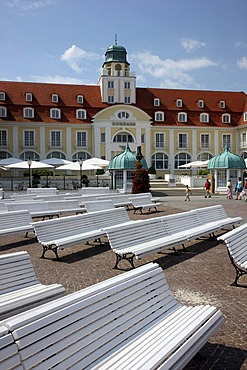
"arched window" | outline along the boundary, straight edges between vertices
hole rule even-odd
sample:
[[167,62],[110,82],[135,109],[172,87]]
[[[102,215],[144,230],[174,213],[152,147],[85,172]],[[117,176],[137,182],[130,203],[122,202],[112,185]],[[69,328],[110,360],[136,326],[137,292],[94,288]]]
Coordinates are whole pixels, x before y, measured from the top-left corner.
[[23,117],[26,118],[34,118],[34,109],[29,107],[25,108],[23,110]]
[[155,112],[155,121],[164,121],[164,113],[162,112]]
[[47,159],[55,158],[60,159],[66,159],[66,157],[64,153],[57,151],[52,151],[54,152],[50,152],[47,156]]
[[222,115],[222,123],[231,123],[231,115],[227,113],[223,114]]
[[31,151],[26,151],[24,152],[20,155],[20,159],[24,161],[24,160],[28,160],[30,158],[32,160],[38,161],[40,160],[40,156],[35,152]]
[[152,157],[152,167],[154,167],[156,169],[168,169],[168,156],[164,153],[155,153]]
[[113,141],[113,142],[122,143],[127,143],[134,142],[133,136],[130,134],[125,132],[121,132],[119,133],[118,133],[114,136]]
[[54,108],[50,109],[50,118],[55,119],[60,119],[61,117],[61,110],[57,108]]
[[7,108],[5,107],[0,107],[0,117],[7,117]]
[[174,161],[175,169],[179,169],[179,166],[186,164],[191,162],[191,155],[187,153],[179,153],[174,157]]
[[183,112],[179,112],[181,113],[178,113],[178,122],[187,122],[187,113]]
[[200,122],[203,123],[209,123],[209,114],[207,113],[201,113],[200,116]]
[[86,119],[86,110],[84,109],[77,109],[76,112],[76,119],[82,119],[80,120]]
[[75,153],[72,157],[72,161],[79,161],[80,159],[84,160],[92,158],[91,157],[91,155],[89,153],[85,152],[79,152]]

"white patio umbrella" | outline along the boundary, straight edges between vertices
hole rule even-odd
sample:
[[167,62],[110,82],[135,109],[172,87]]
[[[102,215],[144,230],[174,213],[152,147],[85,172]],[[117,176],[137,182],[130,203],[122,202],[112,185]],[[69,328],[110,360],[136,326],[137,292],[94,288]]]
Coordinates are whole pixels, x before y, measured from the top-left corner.
[[5,168],[14,169],[34,169],[41,169],[54,168],[54,166],[44,163],[37,161],[30,160],[30,166],[28,162],[29,161],[23,161],[4,166]]
[[106,167],[109,165],[109,161],[107,160],[105,160],[100,158],[94,157],[83,161],[83,163],[90,164],[101,167],[104,168],[102,167]]
[[40,162],[44,163],[49,164],[55,167],[60,166],[66,164],[68,164],[73,163],[71,161],[63,159],[57,158],[50,158],[48,159],[43,160]]
[[0,166],[4,166],[20,162],[21,162],[23,161],[17,158],[11,157],[10,157],[8,158],[7,158],[0,160]]
[[86,162],[84,160],[80,166],[80,161],[75,161],[77,162],[72,162],[68,164],[63,165],[56,168],[56,170],[65,170],[78,171],[82,170],[83,171],[92,170],[96,170],[101,168],[100,166],[96,166],[91,164],[84,163]]
[[194,168],[207,167],[208,161],[196,161],[188,163],[187,163],[183,165],[177,166],[180,168]]

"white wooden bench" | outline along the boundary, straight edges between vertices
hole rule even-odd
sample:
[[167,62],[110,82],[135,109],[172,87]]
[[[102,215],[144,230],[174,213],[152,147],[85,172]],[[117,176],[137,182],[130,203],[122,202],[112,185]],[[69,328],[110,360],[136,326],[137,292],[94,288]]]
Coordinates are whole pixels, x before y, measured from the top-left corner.
[[57,188],[53,187],[54,188],[27,188],[27,194],[31,194],[40,195],[38,196],[43,195],[57,195],[59,191],[58,192]]
[[20,357],[18,353],[18,348],[16,344],[12,335],[7,328],[7,327],[0,323],[0,369],[5,370],[22,370],[23,368],[21,365],[21,361]]
[[27,210],[20,210],[22,211],[4,212],[0,212],[0,236],[5,235],[9,235],[17,233],[25,232],[27,238],[28,233],[32,231],[33,233],[34,231],[33,224],[31,216],[29,211]]
[[80,201],[75,199],[69,200],[64,200],[60,199],[60,200],[47,201],[48,205],[48,208],[52,211],[57,212],[61,214],[66,212],[67,213],[72,212],[77,214],[80,213],[86,212],[86,209],[82,207],[80,207],[79,202]]
[[[83,187],[79,189],[78,188],[78,193],[82,195],[92,195],[109,194],[110,192],[110,191],[109,187]],[[112,190],[111,192],[113,192]]]
[[242,217],[229,217],[226,213],[224,207],[221,205],[216,205],[212,206],[206,207],[196,209],[197,212],[200,220],[202,224],[207,223],[215,223],[215,226],[219,228],[223,228],[227,226],[233,226],[233,228],[235,224],[238,224],[243,220]]
[[100,200],[104,200],[111,199],[113,202],[115,207],[126,207],[128,210],[132,203],[129,198],[129,195],[123,194],[108,194],[110,195],[101,196],[96,199]]
[[55,216],[58,217],[60,212],[56,210],[55,211],[50,209],[48,203],[49,202],[42,201],[38,201],[34,200],[32,201],[14,202],[10,202],[6,203],[6,208],[7,206],[8,211],[27,210],[29,211],[32,218],[36,218],[43,217],[44,220],[46,216],[47,217],[51,218]]
[[18,346],[18,350],[23,367],[27,370],[32,368],[39,369],[76,369],[99,370],[178,369],[182,369],[195,355],[223,324],[224,318],[221,312],[215,307],[209,305],[187,306],[183,305],[175,299],[168,285],[162,269],[156,264],[150,263],[141,267],[99,283],[28,311],[23,314],[4,320],[4,324],[12,334]]
[[84,205],[87,212],[103,211],[107,209],[113,209],[115,208],[112,199],[107,199],[107,200],[89,201],[84,202]]
[[161,206],[161,203],[157,202],[154,202],[151,200],[149,195],[144,195],[142,196],[134,197],[130,197],[130,200],[134,209],[134,213],[136,213],[137,210],[139,210],[141,214],[143,210],[147,208],[149,209],[147,210],[151,210],[151,208],[154,208],[157,212],[157,207]]
[[47,220],[33,223],[38,241],[40,242],[43,248],[42,258],[44,258],[46,252],[50,250],[54,252],[55,255],[59,260],[58,251],[73,245],[87,242],[93,239],[98,239],[101,244],[100,238],[106,236],[105,228],[110,226],[117,225],[121,223],[132,222],[127,212],[124,208],[116,208],[102,211],[86,213],[78,215],[68,216],[56,219]]
[[110,246],[116,255],[116,263],[114,268],[117,268],[120,261],[123,260],[127,260],[134,269],[134,258],[139,259],[152,254],[161,252],[171,248],[176,252],[175,246],[180,245],[185,249],[185,243],[206,235],[213,236],[214,232],[222,228],[222,224],[218,224],[214,222],[210,222],[206,223],[201,221],[200,217],[197,210],[184,212],[160,217],[156,217],[149,219],[137,221],[132,225],[124,224],[106,228],[106,231]]
[[23,311],[27,309],[51,300],[64,294],[65,290],[63,286],[59,284],[44,285],[40,283],[36,276],[28,253],[23,251],[24,252],[19,252],[0,255],[0,319],[2,319]]
[[223,242],[227,247],[228,253],[230,260],[236,271],[236,275],[235,279],[231,285],[236,286],[240,285],[237,280],[243,275],[247,274],[247,224],[243,224],[237,228],[226,233],[216,239]]

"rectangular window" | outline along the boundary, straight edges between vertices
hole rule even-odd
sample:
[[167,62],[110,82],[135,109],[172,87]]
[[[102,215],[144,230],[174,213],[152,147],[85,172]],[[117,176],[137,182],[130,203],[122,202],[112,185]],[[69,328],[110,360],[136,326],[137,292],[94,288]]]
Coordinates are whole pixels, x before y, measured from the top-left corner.
[[125,104],[130,104],[130,97],[125,97],[124,100]]
[[227,134],[223,134],[222,137],[222,145],[224,149],[227,144],[230,149],[231,145],[231,135]]
[[108,96],[108,103],[114,103],[114,96]]
[[179,134],[179,148],[188,148],[187,134]]
[[108,88],[114,88],[114,81],[108,81]]
[[199,100],[198,103],[198,107],[200,108],[204,108],[204,101],[203,100]]
[[126,89],[130,89],[130,82],[124,82],[124,88]]
[[1,118],[7,117],[7,108],[5,107],[0,107],[0,117],[3,117]]
[[247,119],[247,112],[245,112],[244,115],[244,120],[246,123]]
[[145,144],[145,134],[141,134],[141,143],[144,144]]
[[77,139],[76,137],[77,141],[76,139],[77,145],[77,147],[86,147],[87,145],[87,136],[86,134],[88,133],[84,132],[77,132]]
[[51,131],[50,135],[51,141],[50,139],[51,147],[60,147],[61,145],[61,132],[59,131]]
[[154,101],[154,106],[160,106],[160,99],[159,98],[155,98]]
[[242,133],[241,136],[241,148],[247,148],[247,133]]
[[156,133],[155,136],[155,144],[157,148],[164,148],[165,144],[165,137],[164,133]]
[[101,132],[101,142],[104,143],[105,143],[105,133],[103,132]]
[[5,100],[5,92],[0,92],[0,100],[3,101]]
[[223,109],[225,108],[225,101],[223,100],[219,102],[220,108]]
[[58,103],[59,97],[57,94],[52,94],[52,102],[54,103]]
[[26,93],[26,101],[28,102],[32,102],[32,93]]
[[0,130],[0,146],[7,146],[7,130]]
[[30,146],[33,147],[34,145],[34,131],[29,130],[25,130],[24,133],[24,146],[26,147]]
[[200,145],[201,149],[209,149],[209,134],[201,134],[201,140]]
[[84,100],[82,95],[78,95],[77,98],[77,103],[82,104],[83,104],[83,102]]

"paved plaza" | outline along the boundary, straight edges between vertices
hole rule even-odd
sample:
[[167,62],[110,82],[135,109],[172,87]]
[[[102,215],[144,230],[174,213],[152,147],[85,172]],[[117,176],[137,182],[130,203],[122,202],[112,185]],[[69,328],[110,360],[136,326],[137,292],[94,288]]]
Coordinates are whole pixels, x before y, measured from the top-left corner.
[[[170,287],[176,298],[184,304],[209,304],[214,305],[221,310],[225,318],[225,322],[221,328],[201,350],[198,354],[184,369],[202,370],[213,369],[242,370],[247,369],[247,274],[239,279],[244,287],[233,287],[229,284],[235,279],[235,271],[228,257],[226,247],[215,240],[202,238],[187,244],[187,251],[183,251],[182,247],[178,246],[179,255],[175,255],[171,249],[161,254],[155,254],[140,260],[135,260],[135,265],[139,266],[152,261],[158,263],[163,269]],[[52,253],[47,253],[47,259],[41,259],[42,248],[32,234],[26,239],[22,233],[6,237],[1,237],[0,254],[26,250],[30,254],[36,273],[42,284],[61,283],[66,289],[67,293],[73,292],[122,273],[130,268],[126,261],[121,261],[119,270],[113,269],[115,262],[115,256],[104,237],[102,246],[95,242],[91,242],[87,245],[83,243],[58,252],[62,261],[56,261]],[[143,215],[134,214],[132,210],[128,211],[131,219],[142,219],[161,216],[201,207],[218,204],[222,204],[229,216],[243,216],[243,222],[247,223],[247,201],[228,200],[222,195],[215,195],[206,199],[202,196],[196,196],[192,194],[190,202],[185,202],[183,196],[172,196],[160,197],[162,205],[157,212],[149,212],[145,210]]]

